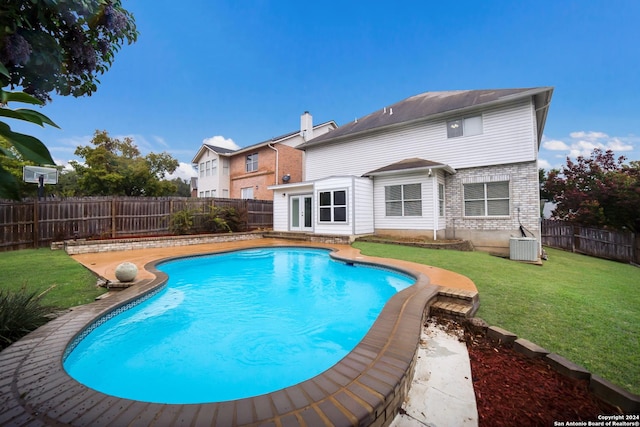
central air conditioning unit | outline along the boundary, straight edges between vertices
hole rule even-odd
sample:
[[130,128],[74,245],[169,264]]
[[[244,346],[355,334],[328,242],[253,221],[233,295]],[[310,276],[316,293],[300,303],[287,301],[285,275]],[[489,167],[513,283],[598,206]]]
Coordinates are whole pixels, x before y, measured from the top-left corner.
[[538,245],[537,239],[532,237],[521,237],[517,238],[513,237],[510,240],[510,260],[537,262],[539,258]]

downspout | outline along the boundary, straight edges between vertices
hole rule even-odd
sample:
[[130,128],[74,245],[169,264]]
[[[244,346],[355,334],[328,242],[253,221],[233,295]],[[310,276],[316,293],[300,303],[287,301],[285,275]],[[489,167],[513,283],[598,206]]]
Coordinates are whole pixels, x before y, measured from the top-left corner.
[[268,147],[272,149],[276,152],[275,172],[275,185],[278,185],[279,169],[279,153],[278,149],[273,146],[272,146],[269,142]]
[[439,197],[438,192],[437,171],[436,174],[430,178],[434,179],[433,180],[432,188],[433,190],[433,199],[434,203],[432,204],[433,208],[433,217],[434,221],[433,236],[433,240],[436,241],[437,239],[437,234],[439,215]]

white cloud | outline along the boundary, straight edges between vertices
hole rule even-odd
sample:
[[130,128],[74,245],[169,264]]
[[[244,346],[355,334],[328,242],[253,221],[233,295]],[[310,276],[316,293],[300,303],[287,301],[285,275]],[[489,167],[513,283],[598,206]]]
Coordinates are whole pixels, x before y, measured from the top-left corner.
[[548,170],[552,168],[550,163],[547,160],[543,159],[538,159],[538,168],[542,168],[543,169]]
[[605,139],[609,137],[606,133],[600,132],[588,131],[590,132],[580,131],[575,131],[577,132],[572,132],[570,133],[570,137],[576,139],[580,139],[585,138],[591,140],[601,139]]
[[545,149],[553,151],[564,151],[569,149],[569,146],[564,142],[560,140],[545,140],[542,144]]
[[180,162],[178,167],[173,173],[166,176],[166,179],[171,180],[176,178],[180,178],[184,180],[190,181],[190,178],[197,176],[197,172],[192,165],[188,163]]
[[635,148],[630,143],[626,143],[621,140],[618,138],[614,138],[610,141],[609,145],[610,149],[614,151],[614,152],[621,151],[631,151]]
[[214,136],[212,137],[203,139],[203,143],[215,146],[232,150],[237,150],[241,148],[233,140],[229,138],[225,138],[222,136]]

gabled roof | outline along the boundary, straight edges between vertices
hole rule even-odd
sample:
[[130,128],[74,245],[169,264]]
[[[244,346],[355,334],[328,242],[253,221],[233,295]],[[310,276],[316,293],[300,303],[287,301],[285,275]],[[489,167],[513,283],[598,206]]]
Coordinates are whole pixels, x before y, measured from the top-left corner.
[[[302,131],[299,130],[291,132],[278,136],[274,137],[268,140],[263,141],[246,147],[241,148],[233,152],[232,155],[241,153],[263,147],[269,144],[279,143],[285,140],[298,135]],[[337,129],[337,124],[333,120],[312,126],[314,130],[321,127],[329,124],[333,124]]]
[[398,172],[406,172],[427,171],[431,169],[442,169],[451,174],[455,173],[455,170],[448,165],[432,161],[419,158],[412,158],[408,159],[405,159],[395,163],[373,170],[362,175],[365,177],[394,174]]
[[445,115],[462,114],[466,111],[512,101],[525,98],[534,97],[538,126],[538,143],[540,143],[553,88],[549,87],[532,88],[477,90],[468,90],[433,92],[427,92],[413,96],[365,116],[309,141],[297,147],[301,149],[366,133],[413,122],[431,120]]
[[197,159],[199,159],[202,155],[205,150],[209,150],[215,152],[215,153],[225,155],[223,154],[233,153],[235,150],[230,149],[216,146],[208,144],[203,144],[195,155],[192,160],[192,163],[197,163]]

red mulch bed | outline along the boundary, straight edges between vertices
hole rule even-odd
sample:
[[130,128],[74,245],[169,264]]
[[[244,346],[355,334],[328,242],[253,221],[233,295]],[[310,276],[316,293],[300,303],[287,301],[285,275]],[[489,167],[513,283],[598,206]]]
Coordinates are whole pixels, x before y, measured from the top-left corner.
[[490,340],[484,333],[467,329],[464,334],[470,357],[472,376],[477,403],[479,426],[553,426],[555,422],[580,421],[596,421],[599,415],[621,413],[617,409],[602,402],[588,391],[588,381],[569,378],[555,371],[543,359],[531,359],[517,352],[510,347]]

